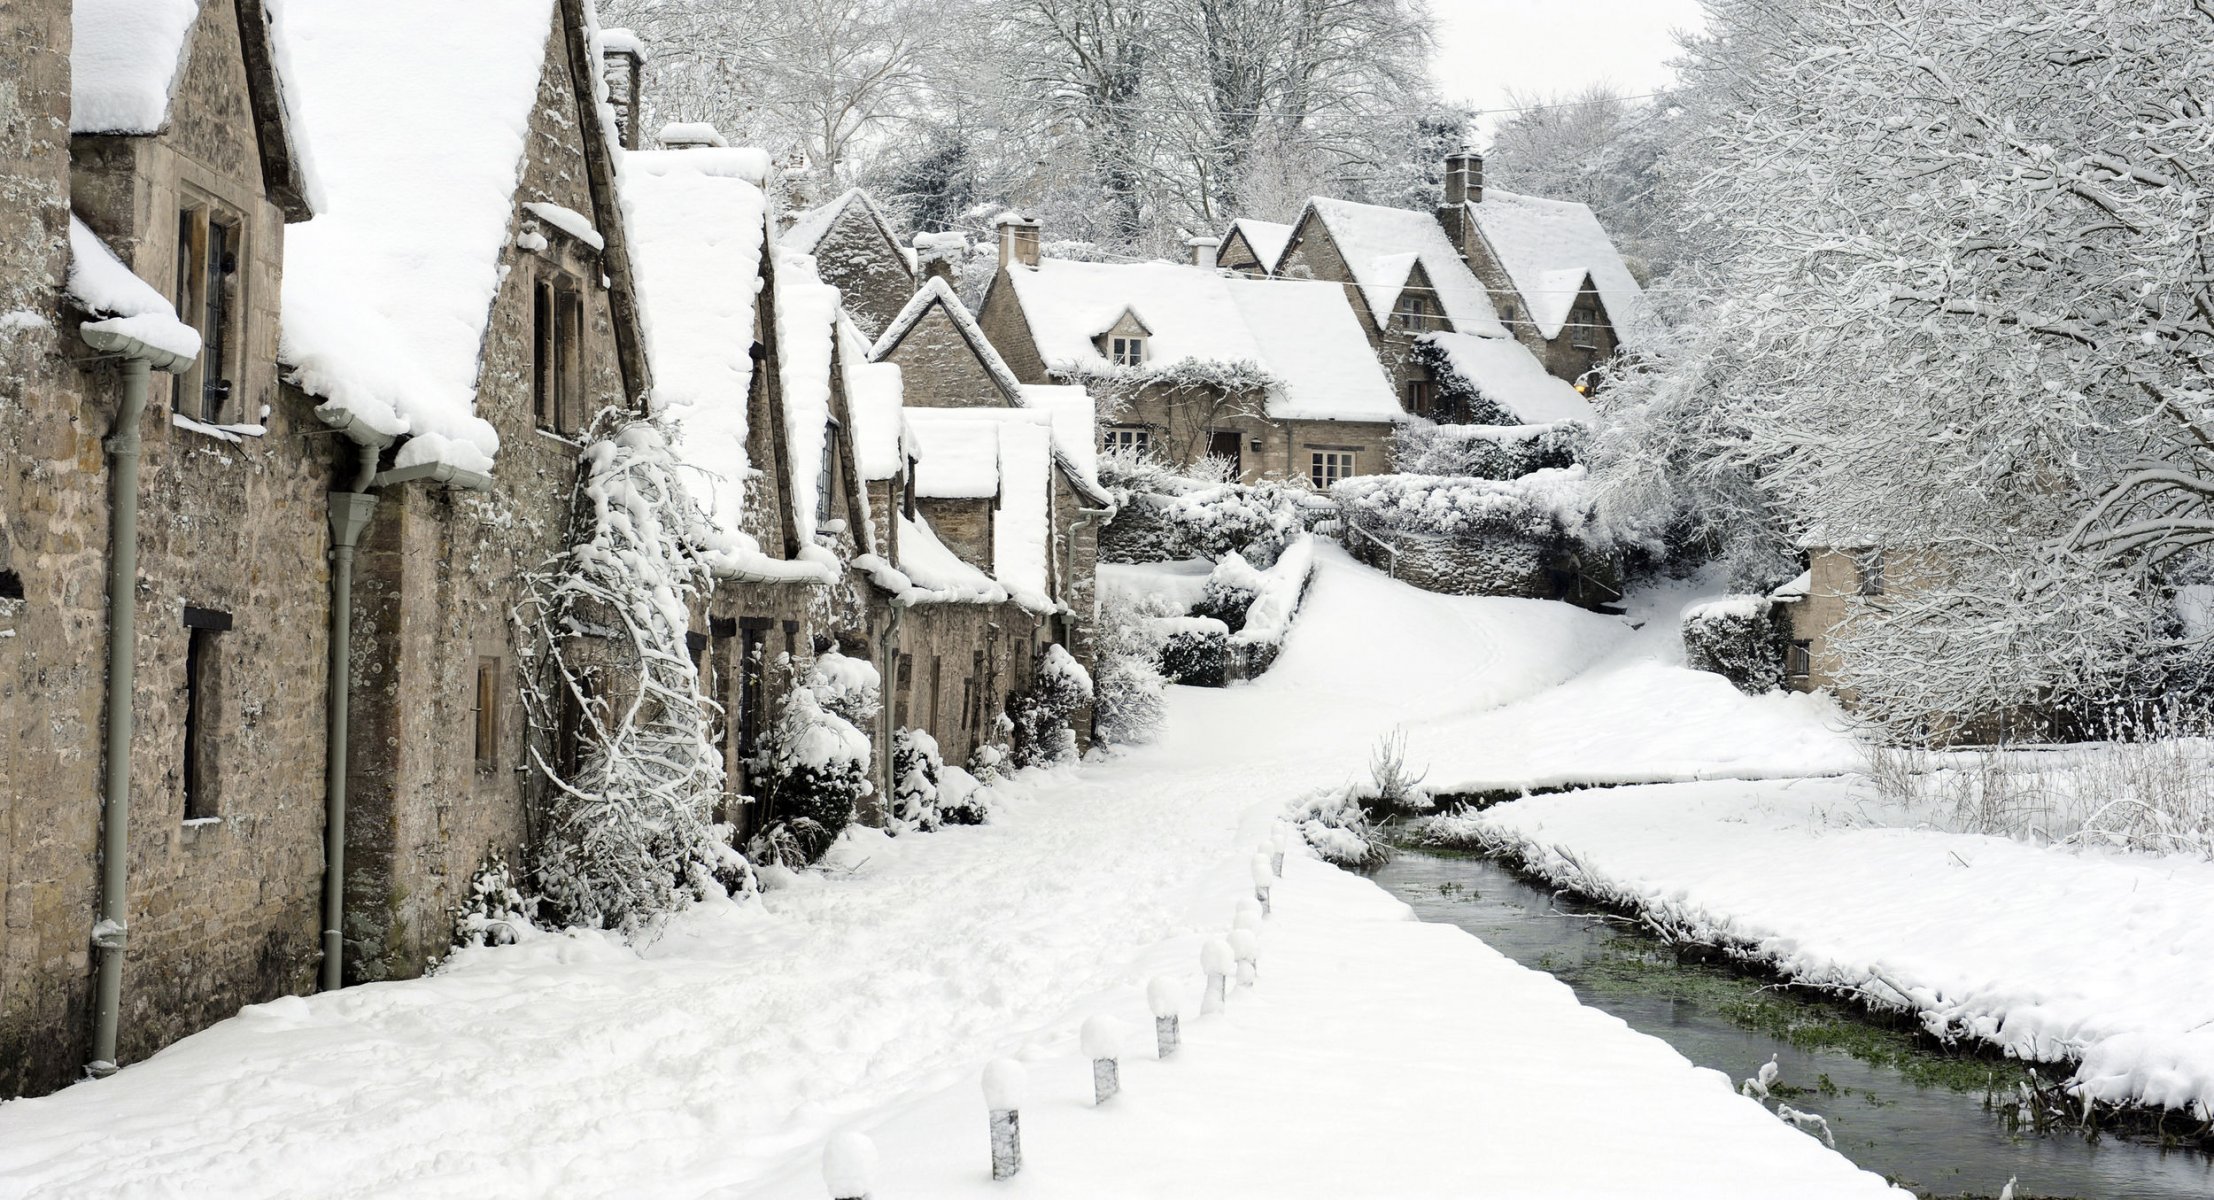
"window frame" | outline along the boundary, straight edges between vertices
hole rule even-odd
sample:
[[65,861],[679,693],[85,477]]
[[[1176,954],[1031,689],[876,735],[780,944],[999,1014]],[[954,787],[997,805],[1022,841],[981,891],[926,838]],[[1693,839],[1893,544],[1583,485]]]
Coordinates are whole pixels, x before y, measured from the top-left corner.
[[1394,307],[1394,322],[1401,330],[1416,331],[1429,330],[1431,314],[1429,298],[1408,290],[1401,293]]
[[174,304],[180,319],[202,336],[202,351],[188,368],[174,376],[172,410],[178,415],[210,426],[237,423],[244,397],[234,374],[248,359],[244,327],[247,310],[244,274],[247,244],[245,215],[207,195],[192,193],[181,199],[177,207]]
[[1103,450],[1128,450],[1143,457],[1152,454],[1151,437],[1152,429],[1143,425],[1107,425],[1102,430]]
[[1142,367],[1145,363],[1148,339],[1143,335],[1110,335],[1108,339],[1109,347],[1109,361],[1116,367]]
[[219,820],[222,814],[219,764],[216,752],[219,731],[216,727],[221,686],[221,635],[233,628],[230,613],[187,605],[182,616],[187,638],[183,667],[182,726],[180,773],[182,821],[187,824]]
[[499,702],[502,661],[498,656],[479,655],[477,661],[472,705],[473,759],[475,773],[480,776],[491,776],[497,773],[500,752],[501,715]]
[[1879,547],[1853,555],[1856,587],[1856,594],[1865,597],[1885,595],[1887,588],[1885,552]]
[[1406,397],[1407,411],[1415,415],[1429,417],[1436,412],[1436,381],[1429,378],[1410,378],[1406,383]]
[[586,404],[586,367],[583,349],[585,320],[582,282],[567,271],[542,271],[532,283],[532,415],[537,429],[566,438],[575,437],[581,430]]
[[1787,680],[1803,681],[1810,680],[1812,673],[1812,641],[1807,639],[1793,639],[1787,645],[1785,671]]
[[1358,450],[1345,448],[1322,448],[1310,447],[1310,464],[1308,476],[1310,486],[1316,491],[1328,491],[1333,484],[1355,476],[1358,469]]

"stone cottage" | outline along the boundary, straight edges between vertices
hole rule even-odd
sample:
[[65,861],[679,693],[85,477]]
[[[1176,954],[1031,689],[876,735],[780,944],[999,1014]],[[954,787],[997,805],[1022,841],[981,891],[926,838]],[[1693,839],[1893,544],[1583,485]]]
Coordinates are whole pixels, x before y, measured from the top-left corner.
[[1216,263],[1223,268],[1254,277],[1265,277],[1271,274],[1293,232],[1293,227],[1288,224],[1242,218],[1234,220],[1220,239],[1216,251]]
[[[1094,661],[1090,630],[1095,614],[1098,527],[1112,511],[1112,499],[1098,483],[1092,400],[1080,387],[1021,382],[944,279],[930,277],[873,347],[873,358],[901,368],[910,439],[919,455],[906,483],[899,537],[902,566],[918,569],[916,581],[925,591],[970,596],[974,583],[957,583],[950,563],[925,547],[943,547],[950,559],[990,575],[1003,596],[999,616],[985,619],[989,644],[1004,634],[1027,646],[1008,655],[1022,673],[1047,642],[1061,643],[1088,669]],[[929,617],[938,626],[978,619],[943,607]],[[927,623],[916,631],[944,646],[962,640]],[[991,679],[993,652],[978,660],[970,661]],[[998,696],[1021,688],[996,687],[985,694]],[[907,548],[911,525],[917,537],[914,553]],[[913,675],[903,660],[899,675]],[[926,467],[935,449],[940,462]]]
[[1001,225],[1001,262],[977,320],[1019,379],[1037,384],[1053,380],[1084,384],[1098,406],[1104,446],[1153,454],[1182,467],[1219,458],[1236,479],[1290,478],[1324,489],[1341,478],[1388,469],[1387,450],[1394,429],[1408,418],[1338,287],[1333,284],[1243,277],[1215,267],[1211,239],[1197,239],[1194,263],[1084,263],[1039,257],[1036,225],[1018,219]]
[[[327,598],[323,503],[336,458],[311,409],[281,391],[275,363],[288,222],[309,217],[312,182],[300,165],[267,15],[260,1],[24,0],[0,15],[0,54],[19,110],[0,153],[0,476],[0,1055],[0,1094],[51,1089],[89,1069],[102,1074],[246,1004],[310,986],[317,962]],[[111,607],[108,580],[128,581]]]
[[828,203],[796,215],[780,243],[786,251],[813,256],[822,281],[839,288],[846,310],[860,330],[872,339],[880,335],[914,293],[917,280],[915,257],[886,215],[864,191],[853,188]]

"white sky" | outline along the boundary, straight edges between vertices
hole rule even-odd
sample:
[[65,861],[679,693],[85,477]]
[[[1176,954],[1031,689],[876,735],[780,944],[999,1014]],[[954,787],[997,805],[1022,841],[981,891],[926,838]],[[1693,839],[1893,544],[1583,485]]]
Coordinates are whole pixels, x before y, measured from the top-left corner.
[[1678,28],[1701,28],[1702,12],[1699,0],[1430,0],[1438,22],[1439,54],[1432,67],[1445,95],[1483,109],[1501,106],[1509,89],[1547,93],[1572,92],[1592,82],[1605,81],[1630,94],[1646,92],[1671,78],[1665,63],[1677,53],[1671,33]]

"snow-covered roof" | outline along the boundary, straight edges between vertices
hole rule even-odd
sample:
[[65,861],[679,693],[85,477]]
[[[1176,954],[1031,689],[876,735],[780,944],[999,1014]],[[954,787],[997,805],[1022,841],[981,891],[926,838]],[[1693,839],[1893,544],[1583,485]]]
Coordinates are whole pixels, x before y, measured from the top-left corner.
[[1254,363],[1276,381],[1266,400],[1270,417],[1394,422],[1405,415],[1339,285],[1321,282],[1255,279],[1168,261],[1131,264],[1077,262],[1047,258],[1033,268],[1007,272],[1042,359],[1052,367],[1112,368],[1094,340],[1130,310],[1151,330],[1146,353],[1147,367],[1154,370],[1186,363]]
[[1273,272],[1294,231],[1294,225],[1240,218],[1233,222],[1231,230],[1242,238],[1255,255],[1264,271]]
[[[898,315],[893,319],[872,348],[872,358],[882,360],[891,354],[933,307],[944,311],[1008,404],[1018,408],[1030,408],[1035,400],[1053,393],[1030,391],[1018,378],[949,285],[941,278],[928,278]],[[1096,443],[1088,425],[1080,429],[1073,415],[1055,408],[1059,415],[1053,418],[1055,457],[1086,498],[1096,504],[1111,504],[1111,497],[1096,480]]]
[[1506,335],[1489,296],[1461,257],[1432,213],[1317,197],[1309,200],[1309,209],[1327,229],[1377,324],[1386,325],[1417,261],[1429,279],[1440,309],[1458,332],[1492,336]]
[[198,356],[203,342],[198,332],[179,319],[170,301],[128,268],[90,228],[72,214],[69,221],[70,260],[65,293],[72,304],[95,318],[81,326],[86,331],[115,333],[135,339],[149,347],[189,360]]
[[767,155],[757,150],[697,150],[632,152],[622,157],[620,182],[654,385],[649,404],[672,425],[675,453],[702,476],[689,482],[718,531],[736,535],[742,528],[748,474],[748,400],[754,365],[756,286],[766,234],[767,199],[758,186],[769,167]]
[[1091,396],[1083,387],[1075,385],[1025,384],[1019,388],[1024,407],[1047,414],[1056,447],[1080,482],[1097,488],[1098,445],[1096,425],[1097,407]]
[[314,146],[325,206],[313,220],[286,228],[280,355],[300,388],[321,400],[325,416],[345,415],[385,435],[409,435],[400,465],[440,460],[475,472],[489,470],[498,448],[497,434],[474,410],[478,357],[500,279],[499,265],[553,19],[553,0],[379,0],[281,0],[278,43],[295,68],[287,78],[306,140]]
[[979,568],[963,560],[939,539],[926,519],[919,514],[915,519],[896,514],[899,569],[919,593],[904,597],[910,602],[931,601],[956,601],[995,603],[1008,599],[1008,591]]
[[916,495],[924,499],[998,499],[993,527],[992,575],[1023,606],[1045,612],[1053,607],[1048,595],[1052,471],[1055,465],[1053,418],[1049,411],[1015,408],[967,407],[909,409],[906,416],[918,448]]
[[910,272],[916,267],[913,251],[903,243],[891,222],[865,191],[854,187],[827,203],[797,215],[792,225],[780,238],[780,245],[795,252],[812,254],[849,206],[859,205],[865,214],[877,227]]
[[1436,332],[1424,335],[1422,339],[1443,351],[1452,368],[1466,378],[1484,397],[1528,425],[1570,420],[1594,423],[1597,415],[1590,402],[1571,385],[1546,371],[1533,353],[1514,338],[1490,338],[1457,333]]
[[848,409],[854,426],[851,436],[859,472],[864,481],[894,478],[905,472],[906,449],[902,420],[903,384],[901,368],[894,363],[869,361],[870,343],[850,319],[841,312],[839,325]]
[[1776,589],[1769,595],[1769,599],[1782,602],[1791,602],[1806,598],[1811,594],[1812,580],[1811,570],[1802,573]]
[[831,418],[830,394],[840,293],[815,275],[810,258],[786,252],[777,260],[776,291],[777,347],[785,418],[793,518],[802,546],[813,543],[828,425]]
[[1581,203],[1545,199],[1489,188],[1481,201],[1465,207],[1483,241],[1521,295],[1539,332],[1548,339],[1557,337],[1565,325],[1587,274],[1598,292],[1618,339],[1625,344],[1652,344],[1663,333],[1647,298],[1613,243],[1590,209]]
[[186,43],[200,10],[199,0],[76,0],[72,12],[70,133],[152,133],[167,125],[169,104],[185,58]]

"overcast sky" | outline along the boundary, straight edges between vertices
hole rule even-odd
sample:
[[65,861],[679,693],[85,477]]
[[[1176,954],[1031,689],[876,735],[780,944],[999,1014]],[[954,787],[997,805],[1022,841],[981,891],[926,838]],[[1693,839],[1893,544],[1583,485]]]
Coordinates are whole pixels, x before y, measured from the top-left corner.
[[1665,62],[1675,54],[1672,30],[1700,27],[1702,18],[1699,0],[1430,0],[1438,20],[1440,49],[1434,72],[1446,95],[1483,109],[1501,106],[1509,89],[1545,93],[1571,92],[1595,81],[1608,81],[1627,93],[1645,93],[1670,78]]

